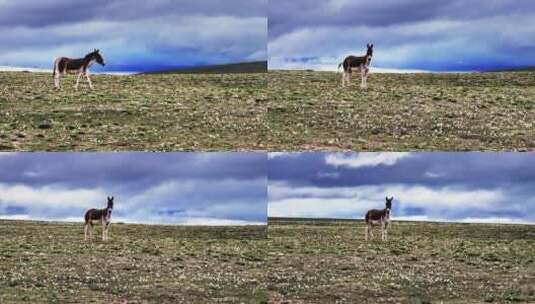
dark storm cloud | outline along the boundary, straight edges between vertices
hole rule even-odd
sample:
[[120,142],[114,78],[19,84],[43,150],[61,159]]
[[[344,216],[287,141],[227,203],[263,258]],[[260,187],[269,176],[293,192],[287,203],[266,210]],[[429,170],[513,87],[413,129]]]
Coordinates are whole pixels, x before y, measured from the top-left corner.
[[[319,153],[305,153],[291,157],[279,157],[271,158],[269,162],[269,178],[273,181],[285,181],[293,185],[329,187],[384,184],[389,183],[417,184],[429,186],[441,186],[445,184],[455,185],[455,184],[472,187],[495,187],[499,185],[535,183],[535,155],[527,153],[453,153],[431,152],[427,153],[414,153],[405,158],[400,159],[394,166],[383,165],[362,167],[357,169],[346,167],[334,167],[325,162],[325,154]],[[337,178],[329,178],[321,175],[323,174],[337,172]],[[346,156],[352,156],[349,152]]]
[[269,37],[276,37],[300,28],[306,27],[310,28],[326,26],[344,27],[349,26],[385,27],[438,19],[459,20],[469,20],[523,13],[531,11],[535,8],[534,4],[529,2],[509,1],[495,1],[479,0],[463,1],[459,0],[435,1],[420,0],[402,1],[387,0],[378,2],[372,0],[354,1],[336,0],[318,2],[314,0],[287,1],[283,0],[272,0],[269,6]]
[[2,175],[2,182],[6,184],[13,184],[22,183],[34,185],[42,185],[59,183],[68,187],[77,187],[81,185],[94,186],[103,183],[117,183],[126,188],[131,187],[135,189],[148,184],[154,184],[168,179],[193,178],[212,180],[230,178],[240,180],[262,178],[266,174],[261,166],[265,156],[259,153],[114,153],[102,153],[18,153],[0,162],[0,171]]
[[177,1],[173,0],[144,1],[122,0],[81,0],[77,1],[63,0],[45,0],[43,1],[20,1],[0,2],[0,25],[34,27],[43,27],[60,24],[81,22],[90,20],[115,21],[171,16],[178,18],[194,15],[215,16],[258,17],[266,17],[267,0],[228,0],[224,1],[214,0],[204,0],[200,1],[186,0]]

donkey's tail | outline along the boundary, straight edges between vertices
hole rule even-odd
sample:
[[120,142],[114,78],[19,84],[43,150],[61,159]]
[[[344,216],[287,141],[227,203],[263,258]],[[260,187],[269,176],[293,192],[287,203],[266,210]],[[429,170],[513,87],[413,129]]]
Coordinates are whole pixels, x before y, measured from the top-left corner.
[[344,63],[340,63],[338,66],[337,70],[341,69],[340,68],[343,64]]

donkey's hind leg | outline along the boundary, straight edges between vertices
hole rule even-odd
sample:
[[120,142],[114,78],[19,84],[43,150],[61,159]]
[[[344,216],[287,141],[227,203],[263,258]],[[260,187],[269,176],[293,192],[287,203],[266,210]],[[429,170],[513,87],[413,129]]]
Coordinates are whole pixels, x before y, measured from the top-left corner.
[[74,90],[78,90],[79,82],[82,75],[82,72],[79,72],[77,76],[77,78],[76,83],[74,88],[76,89]]
[[106,224],[104,220],[104,218],[101,219],[102,233],[102,241],[105,241],[106,240],[105,237],[106,226],[104,225]]
[[60,73],[61,75],[59,68],[59,58],[54,61],[53,75],[54,85],[55,89],[59,89],[59,85],[60,85],[59,81]]
[[365,231],[365,241],[368,241],[369,235],[369,226],[370,225],[366,224]]
[[88,225],[86,222],[84,225],[84,241],[87,241],[88,239]]
[[55,89],[60,89],[60,75],[58,70],[54,76],[54,85]]
[[93,230],[92,224],[93,223],[89,222],[85,224],[86,240],[89,240],[90,243],[92,243],[92,238],[93,240],[92,233],[92,228]]

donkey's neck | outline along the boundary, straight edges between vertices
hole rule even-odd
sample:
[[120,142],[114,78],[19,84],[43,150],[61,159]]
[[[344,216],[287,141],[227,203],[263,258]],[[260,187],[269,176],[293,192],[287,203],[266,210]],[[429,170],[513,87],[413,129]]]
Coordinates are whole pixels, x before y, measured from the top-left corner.
[[95,60],[96,59],[91,56],[86,56],[84,59],[84,66],[86,67],[90,67],[94,62]]

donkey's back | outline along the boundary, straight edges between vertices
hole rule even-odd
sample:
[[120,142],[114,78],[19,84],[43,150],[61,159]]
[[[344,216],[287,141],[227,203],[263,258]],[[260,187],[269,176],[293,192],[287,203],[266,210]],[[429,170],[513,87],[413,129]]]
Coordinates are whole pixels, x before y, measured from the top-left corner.
[[100,219],[103,215],[104,211],[100,209],[97,209],[93,208],[88,210],[87,210],[85,214],[85,222],[87,223],[93,221],[91,220],[96,220]]

